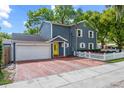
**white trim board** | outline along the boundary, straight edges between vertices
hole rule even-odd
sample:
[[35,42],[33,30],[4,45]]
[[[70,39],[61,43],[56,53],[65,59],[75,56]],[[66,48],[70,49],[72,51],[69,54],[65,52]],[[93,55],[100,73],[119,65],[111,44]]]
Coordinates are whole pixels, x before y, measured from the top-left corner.
[[64,41],[68,41],[68,40],[59,35],[55,37],[48,41],[50,42],[56,39],[56,38],[60,38],[64,40]]
[[[86,46],[84,42],[81,42],[80,44],[80,48],[87,48],[86,47]],[[83,47],[82,46],[83,43]]]

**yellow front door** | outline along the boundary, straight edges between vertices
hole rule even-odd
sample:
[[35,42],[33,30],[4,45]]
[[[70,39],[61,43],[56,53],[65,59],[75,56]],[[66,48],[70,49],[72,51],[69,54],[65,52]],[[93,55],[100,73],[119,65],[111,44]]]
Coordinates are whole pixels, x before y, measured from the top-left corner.
[[59,43],[58,42],[54,42],[53,47],[53,55],[55,56],[59,56]]

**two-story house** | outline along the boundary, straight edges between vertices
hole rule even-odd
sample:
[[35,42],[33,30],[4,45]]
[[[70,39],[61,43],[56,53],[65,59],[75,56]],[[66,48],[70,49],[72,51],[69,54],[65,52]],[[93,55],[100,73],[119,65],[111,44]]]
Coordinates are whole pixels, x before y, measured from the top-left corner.
[[40,33],[37,34],[39,35],[26,35],[18,33],[13,33],[12,36],[12,55],[12,59],[15,61],[29,60],[46,59],[50,58],[68,56],[72,56],[75,50],[76,51],[83,50],[87,50],[96,49],[97,45],[96,38],[97,40],[97,33],[88,27],[86,25],[84,21],[82,21],[76,24],[70,25],[59,24],[45,21],[41,23],[40,29]]
[[87,50],[96,49],[97,44],[96,43],[96,35],[97,33],[86,26],[84,21],[82,21],[77,24],[71,25],[67,25],[59,24],[48,22],[44,22],[41,27],[41,31],[40,33],[41,37],[42,37],[47,40],[51,43],[52,54],[53,58],[55,56],[68,56],[73,55],[73,52],[76,51],[83,50]]

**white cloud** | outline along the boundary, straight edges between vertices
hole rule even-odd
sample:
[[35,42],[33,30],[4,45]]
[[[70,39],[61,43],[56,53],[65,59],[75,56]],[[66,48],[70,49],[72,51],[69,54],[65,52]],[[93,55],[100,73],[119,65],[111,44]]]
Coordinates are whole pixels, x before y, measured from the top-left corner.
[[8,2],[4,0],[4,2],[3,0],[1,4],[0,2],[0,19],[8,19],[9,17],[9,13],[11,12],[11,8],[10,8],[8,3],[6,3]]
[[51,8],[52,10],[55,9],[55,5],[51,5]]
[[4,12],[0,12],[0,19],[4,18],[7,19],[9,18],[9,15],[8,14]]
[[9,22],[4,20],[2,23],[3,26],[7,28],[11,28],[12,26],[10,22],[9,24]]

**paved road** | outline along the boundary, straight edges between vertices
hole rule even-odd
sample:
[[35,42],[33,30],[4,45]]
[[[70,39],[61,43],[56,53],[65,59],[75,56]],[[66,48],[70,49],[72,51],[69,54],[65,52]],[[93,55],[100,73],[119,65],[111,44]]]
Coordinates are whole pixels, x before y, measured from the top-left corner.
[[[15,83],[2,86],[0,87],[3,88],[18,88],[16,87],[23,88],[41,88],[47,87],[48,88],[57,87],[62,88],[60,87],[69,88],[84,88],[88,87],[89,88],[93,88],[114,87],[123,87],[124,77],[124,62],[118,62],[120,63],[108,64],[95,67],[88,68],[74,71],[66,73],[59,74],[45,77],[33,79],[31,80],[23,81]],[[119,85],[117,84],[121,84],[121,86]]]

